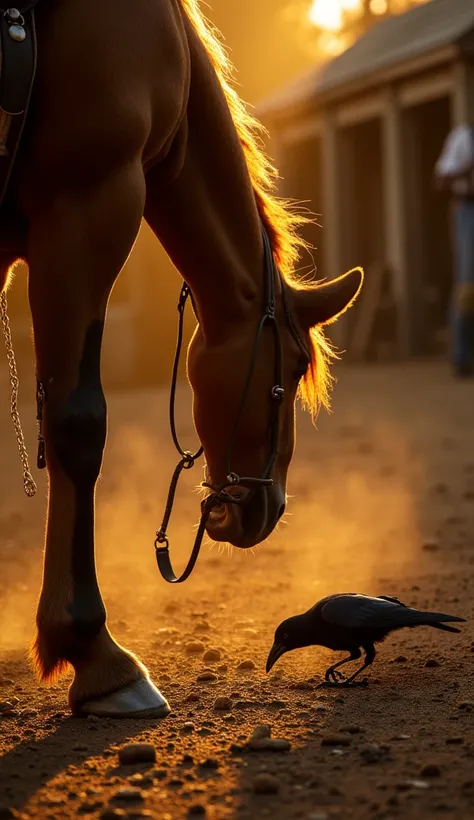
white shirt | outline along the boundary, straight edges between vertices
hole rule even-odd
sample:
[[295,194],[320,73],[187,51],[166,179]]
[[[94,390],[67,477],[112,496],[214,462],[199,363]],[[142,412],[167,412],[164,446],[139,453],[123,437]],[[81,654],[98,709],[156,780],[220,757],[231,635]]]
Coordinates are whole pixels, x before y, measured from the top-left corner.
[[[474,164],[474,138],[472,129],[465,125],[461,125],[454,128],[449,134],[445,141],[441,155],[438,160],[435,167],[435,171],[438,176],[454,175],[466,173]],[[466,194],[474,191],[474,171],[471,179],[457,180],[453,183],[453,190],[459,194]]]

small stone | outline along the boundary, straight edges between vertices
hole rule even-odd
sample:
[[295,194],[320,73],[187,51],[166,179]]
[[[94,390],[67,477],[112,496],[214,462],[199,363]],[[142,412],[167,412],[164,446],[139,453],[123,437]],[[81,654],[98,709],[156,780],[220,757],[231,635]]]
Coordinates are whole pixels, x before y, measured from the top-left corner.
[[422,548],[425,551],[430,552],[434,552],[439,550],[440,548],[439,544],[436,541],[432,540],[427,540],[427,541],[423,543]]
[[259,773],[253,778],[252,785],[253,792],[256,794],[275,794],[279,792],[280,784],[279,780],[272,775],[265,773]]
[[221,660],[221,652],[217,649],[209,648],[204,654],[202,659],[206,662],[217,662]]
[[10,701],[3,701],[1,702],[0,703],[0,713],[6,710],[12,709],[14,704]]
[[349,746],[351,743],[351,739],[343,735],[325,735],[321,740],[321,746],[326,747],[340,746],[345,747]]
[[182,733],[186,734],[190,734],[194,732],[195,728],[194,724],[190,721],[188,721],[183,724],[182,731]]
[[[101,808],[104,802],[100,800],[95,801],[86,801],[80,804],[79,808],[80,814],[90,814],[97,810]],[[67,802],[64,799],[63,803]]]
[[237,669],[239,671],[246,671],[253,670],[257,667],[253,660],[245,660],[238,664]]
[[215,682],[219,679],[218,678],[216,674],[210,670],[206,670],[201,673],[196,678],[197,682]]
[[212,758],[207,758],[199,764],[200,768],[203,769],[218,769],[219,767],[219,763],[216,759]]
[[191,703],[200,701],[201,697],[199,693],[195,692],[190,692],[192,693],[189,693],[185,700],[185,702],[187,702]]
[[375,744],[370,745],[362,749],[360,753],[363,760],[366,764],[370,765],[378,763],[386,759],[389,751],[389,747],[385,746],[379,746]]
[[113,795],[112,799],[125,802],[140,802],[144,800],[144,796],[140,789],[131,787],[122,787]]
[[400,655],[395,658],[394,657],[394,662],[397,663],[404,663],[408,661],[407,657],[403,655]]
[[252,735],[247,744],[247,748],[253,751],[287,752],[291,750],[291,746],[290,742],[282,738],[271,738],[271,727],[265,723],[256,727]]
[[295,690],[302,691],[313,691],[314,687],[314,685],[309,681],[299,681],[294,684],[293,684],[291,688]]
[[438,667],[441,665],[439,661],[437,659],[431,658],[427,660],[426,659],[425,666],[427,668],[433,668]]
[[136,787],[147,788],[151,788],[154,784],[153,778],[149,775],[144,775],[140,773],[136,773],[130,777],[128,782],[132,785]]
[[252,739],[256,740],[270,738],[271,736],[271,726],[268,724],[259,724],[254,730],[252,734]]
[[470,711],[474,709],[474,701],[470,700],[468,700],[462,702],[458,704],[458,709],[463,710]]
[[232,701],[229,697],[223,696],[219,696],[214,703],[214,709],[220,711],[229,711],[232,707]]
[[430,784],[425,781],[419,780],[408,780],[406,782],[409,787],[414,788],[420,790],[425,790],[429,789],[429,785]]
[[291,751],[291,742],[283,738],[272,738],[265,742],[265,750],[276,752],[287,752]]
[[194,631],[201,632],[206,632],[210,630],[211,628],[210,624],[206,621],[202,620],[195,624]]
[[190,807],[188,811],[188,816],[192,817],[199,816],[204,817],[206,814],[206,809],[204,805],[200,804],[195,804],[191,806]]
[[193,655],[203,654],[205,648],[203,643],[200,641],[191,641],[185,644],[184,650],[185,650],[186,654]]
[[127,765],[139,763],[152,763],[156,762],[156,749],[154,745],[149,743],[137,743],[135,744],[129,744],[121,748],[118,753],[119,760],[122,765]]
[[119,808],[106,808],[100,815],[100,820],[120,820],[120,818],[124,818],[127,816],[125,811]]
[[420,771],[420,777],[441,777],[441,770],[439,766],[433,763],[430,763],[423,766]]

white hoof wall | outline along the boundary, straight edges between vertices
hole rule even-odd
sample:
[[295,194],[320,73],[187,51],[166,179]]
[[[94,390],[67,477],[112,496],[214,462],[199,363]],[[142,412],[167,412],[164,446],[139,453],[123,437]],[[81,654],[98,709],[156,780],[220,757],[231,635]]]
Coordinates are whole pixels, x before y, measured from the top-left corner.
[[165,718],[170,712],[170,706],[155,685],[147,678],[141,678],[120,690],[82,704],[79,713],[84,716],[93,715],[99,717],[126,718]]

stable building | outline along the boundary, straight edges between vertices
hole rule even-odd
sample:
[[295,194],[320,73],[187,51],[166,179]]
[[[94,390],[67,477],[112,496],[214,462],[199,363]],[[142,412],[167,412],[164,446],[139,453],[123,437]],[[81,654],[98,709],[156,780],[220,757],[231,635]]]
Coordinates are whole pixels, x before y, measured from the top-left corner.
[[455,124],[469,122],[474,126],[474,4],[468,0],[434,0],[377,24],[336,60],[315,69],[261,103],[256,112],[270,130],[273,154],[282,177],[281,193],[303,202],[319,217],[318,225],[307,228],[307,237],[313,245],[318,278],[332,278],[356,264],[365,266],[366,284],[359,306],[333,327],[335,341],[355,357],[424,355],[440,352],[446,344],[449,300],[452,280],[449,198],[433,190],[433,170],[448,132]]

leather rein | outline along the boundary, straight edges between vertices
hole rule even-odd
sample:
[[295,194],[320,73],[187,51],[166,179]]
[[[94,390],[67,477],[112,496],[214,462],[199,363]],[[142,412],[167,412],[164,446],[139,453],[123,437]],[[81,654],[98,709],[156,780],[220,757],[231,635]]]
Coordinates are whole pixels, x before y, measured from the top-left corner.
[[[280,333],[276,316],[276,297],[275,284],[277,276],[281,281],[285,316],[289,330],[310,362],[309,352],[300,335],[290,311],[283,281],[276,265],[267,232],[262,227],[265,273],[265,295],[264,310],[258,326],[249,367],[240,403],[227,448],[226,467],[226,481],[221,484],[214,484],[206,481],[201,485],[211,491],[202,505],[201,518],[190,557],[182,574],[178,578],[173,569],[170,557],[170,547],[167,532],[172,511],[177,487],[182,471],[191,469],[204,452],[202,445],[194,454],[182,448],[176,431],[175,407],[177,380],[183,338],[184,312],[187,301],[192,295],[188,285],[183,283],[178,304],[178,335],[171,382],[169,410],[170,429],[174,444],[181,458],[173,472],[163,519],[154,543],[158,568],[165,581],[172,584],[184,582],[191,575],[199,555],[208,519],[213,508],[223,503],[244,504],[248,497],[239,498],[228,491],[233,487],[238,486],[254,489],[272,485],[271,472],[278,454],[280,409],[285,395],[282,383],[282,353]],[[241,477],[231,470],[232,456],[239,424],[248,395],[264,330],[268,325],[271,329],[274,341],[274,385],[270,390],[269,455],[260,477]]]

